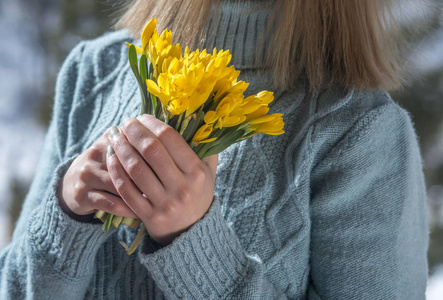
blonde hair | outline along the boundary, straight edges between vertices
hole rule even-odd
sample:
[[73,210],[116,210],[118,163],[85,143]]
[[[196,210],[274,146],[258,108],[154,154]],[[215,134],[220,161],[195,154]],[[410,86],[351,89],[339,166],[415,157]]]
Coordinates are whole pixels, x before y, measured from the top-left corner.
[[[387,1],[373,0],[275,0],[273,7],[274,12],[268,25],[267,37],[269,42],[256,45],[258,49],[266,45],[270,48],[263,66],[272,72],[274,80],[274,88],[279,90],[291,88],[302,73],[307,75],[312,91],[333,84],[341,85],[347,88],[366,89],[382,89],[391,90],[401,86],[400,71],[396,46],[391,40],[392,26],[388,13]],[[139,36],[146,22],[154,16],[158,19],[159,29],[169,28],[173,30],[176,41],[195,48],[205,39],[204,32],[214,2],[218,4],[219,0],[164,0],[160,1],[150,0],[134,0],[124,11],[114,27],[119,28],[127,28],[135,36]]]

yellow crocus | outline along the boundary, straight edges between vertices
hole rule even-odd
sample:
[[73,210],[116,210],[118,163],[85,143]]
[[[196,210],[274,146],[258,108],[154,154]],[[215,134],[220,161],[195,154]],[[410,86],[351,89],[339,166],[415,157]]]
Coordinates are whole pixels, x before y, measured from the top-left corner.
[[167,103],[166,108],[168,112],[172,115],[178,115],[182,113],[186,110],[189,105],[189,98],[187,97],[181,97],[173,99],[172,99]]
[[284,133],[283,129],[284,125],[283,118],[282,119],[283,114],[277,113],[269,115],[263,116],[249,122],[250,125],[248,129],[254,131],[254,133],[264,133],[270,135],[279,135]]
[[271,102],[273,101],[274,97],[272,92],[266,91],[262,91],[258,93],[258,94],[250,96],[244,99],[243,104],[242,102],[241,107],[245,110],[245,114],[251,114],[262,107],[262,106],[266,106]]
[[241,109],[237,109],[222,117],[218,120],[217,125],[220,129],[224,127],[232,127],[238,125],[242,123],[246,120],[246,116],[243,114],[243,110]]
[[[213,126],[210,124],[204,124],[199,128],[192,139],[193,142],[196,143],[201,143],[201,141],[205,139],[211,134],[213,130]],[[215,140],[215,138],[211,139],[214,140]]]
[[224,116],[230,113],[235,109],[240,106],[241,102],[243,99],[243,95],[241,94],[228,94],[221,100],[217,106],[216,111],[217,112],[219,116]]
[[151,38],[156,30],[157,20],[154,18],[147,23],[142,32],[141,39],[141,47],[142,45],[141,53],[138,54],[141,54],[146,53],[146,49],[148,45]]
[[204,117],[204,122],[207,124],[212,124],[216,122],[220,117],[217,113],[217,112],[211,110],[207,112],[206,113]]
[[204,80],[202,80],[200,84],[196,87],[193,93],[189,96],[190,98],[190,102],[186,112],[186,117],[187,117],[193,113],[203,105],[208,99],[213,89],[214,83],[210,81]]
[[269,107],[267,106],[260,106],[258,109],[253,112],[249,114],[247,114],[247,117],[246,122],[250,122],[249,121],[265,115],[268,113],[269,109]]
[[[134,45],[137,53],[140,55],[145,54],[147,54],[147,49],[150,41],[152,37],[156,32],[156,27],[157,21],[154,17],[146,24],[142,32],[141,39],[141,47]],[[132,45],[132,44],[125,42],[127,43],[125,43],[128,47]]]
[[[146,79],[147,88],[149,92],[159,98],[162,102],[164,104],[168,103],[170,99],[169,90],[167,85],[162,86],[158,85],[155,81],[148,79],[147,81]],[[162,77],[159,77],[158,80],[161,81]]]

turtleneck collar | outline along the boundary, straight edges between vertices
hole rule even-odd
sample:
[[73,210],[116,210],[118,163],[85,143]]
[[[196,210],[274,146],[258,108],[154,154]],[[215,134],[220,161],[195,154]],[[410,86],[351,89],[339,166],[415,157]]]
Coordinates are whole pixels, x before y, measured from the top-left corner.
[[218,12],[218,18],[214,7],[213,12],[214,16],[211,18],[207,27],[207,38],[203,45],[209,52],[214,48],[227,50],[228,48],[232,56],[231,62],[236,68],[241,70],[257,68],[261,63],[264,57],[264,51],[257,51],[257,47],[263,47],[262,35],[265,33],[267,24],[272,15],[273,1],[247,0],[249,1],[221,0]]

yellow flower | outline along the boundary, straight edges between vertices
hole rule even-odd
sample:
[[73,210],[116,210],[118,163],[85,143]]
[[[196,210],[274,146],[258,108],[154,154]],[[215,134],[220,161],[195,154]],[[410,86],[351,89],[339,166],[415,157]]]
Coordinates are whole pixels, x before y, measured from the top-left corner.
[[148,45],[151,38],[156,30],[157,20],[154,18],[147,23],[143,30],[141,37],[142,53],[140,53],[138,54],[146,53],[146,49]]
[[266,106],[271,102],[273,101],[274,97],[272,92],[264,91],[260,91],[257,95],[253,95],[246,98],[244,100],[241,106],[245,111],[245,114],[251,114],[262,107],[262,106]]
[[149,42],[148,53],[148,57],[150,61],[154,67],[154,71],[153,76],[156,77],[158,76],[160,72],[165,72],[163,71],[169,67],[163,64],[165,60],[171,63],[173,58],[181,59],[181,48],[180,44],[172,45],[172,32],[165,29],[160,36],[159,36],[157,31],[155,29]]
[[284,133],[283,129],[284,125],[283,118],[282,119],[283,114],[275,113],[276,114],[266,115],[250,121],[249,122],[250,125],[248,129],[254,131],[254,133],[264,133],[270,135],[279,135]]
[[[176,57],[171,60],[171,56],[164,58],[163,64],[161,71],[157,78],[157,82],[151,80],[147,82],[148,91],[160,99],[168,111],[174,114],[186,111],[186,118],[202,106],[210,97],[216,88],[217,83],[221,80],[226,80],[226,76],[234,73],[227,66],[231,58],[228,51],[221,51],[212,55],[207,53],[204,49],[201,53],[198,49],[193,52],[189,52],[189,48],[186,47],[184,57],[180,59]],[[180,98],[180,110],[175,105],[173,109],[168,108],[168,104],[178,98]],[[153,62],[156,62],[155,51],[161,49],[163,45],[159,44],[151,50]],[[234,86],[237,93],[247,87],[246,83],[242,83]],[[242,97],[235,106],[238,106],[243,98],[242,93],[239,93]],[[166,35],[164,39],[165,41],[169,39]],[[222,113],[225,115],[230,111],[227,111]],[[154,33],[152,40],[156,38]],[[183,100],[185,97],[188,101]],[[230,87],[234,85],[230,83]]]
[[[214,88],[215,93],[214,100],[217,101],[226,94],[236,85],[238,76],[240,75],[240,71],[236,70],[235,68],[231,66],[231,67],[225,69],[222,77],[219,78]],[[244,85],[240,84],[236,87],[241,87],[246,89]]]
[[217,112],[211,110],[207,112],[206,113],[204,117],[204,122],[207,124],[212,124],[216,122],[219,118],[219,114],[218,116]]
[[247,117],[246,122],[250,122],[249,121],[265,115],[268,113],[269,109],[269,107],[267,106],[260,106],[258,109],[253,112],[249,114],[247,114]]
[[243,110],[241,109],[237,109],[222,117],[218,120],[217,124],[220,129],[224,127],[232,127],[238,125],[242,123],[246,120],[246,116],[243,114]]
[[199,128],[192,139],[193,142],[196,143],[207,143],[215,140],[217,138],[212,138],[207,140],[203,140],[205,139],[211,134],[213,130],[213,126],[212,125],[204,124]]
[[228,94],[221,100],[217,106],[216,111],[220,116],[224,116],[232,112],[232,111],[240,106],[243,100],[243,94]]
[[262,91],[258,93],[258,94],[247,97],[244,101],[244,104],[251,104],[253,103],[259,105],[267,105],[273,101],[274,99],[273,93],[268,91]]
[[[136,50],[139,55],[146,54],[146,49],[153,34],[156,33],[156,27],[157,21],[154,17],[146,24],[142,32],[141,39],[141,47],[134,45],[136,49]],[[132,44],[127,43],[126,44],[128,47]]]
[[228,66],[232,57],[229,51],[213,49],[212,54],[200,49],[191,52],[187,46],[182,57],[180,44],[172,45],[172,32],[165,29],[160,36],[155,28],[156,22],[154,18],[146,26],[142,35],[142,50],[146,52],[154,68],[153,73],[153,80],[148,79],[146,83],[149,92],[159,98],[165,110],[172,116],[185,113],[184,117],[187,118],[201,108],[209,99],[213,99],[212,110],[204,112],[204,125],[194,134],[193,141],[197,143],[208,142],[207,138],[215,127],[219,128],[230,127],[243,124],[248,131],[256,133],[261,132],[272,134],[282,134],[284,125],[281,114],[267,115],[269,109],[268,104],[272,102],[274,98],[273,93],[268,91],[262,91],[245,99],[244,95],[249,83],[237,80],[240,72],[232,66]]

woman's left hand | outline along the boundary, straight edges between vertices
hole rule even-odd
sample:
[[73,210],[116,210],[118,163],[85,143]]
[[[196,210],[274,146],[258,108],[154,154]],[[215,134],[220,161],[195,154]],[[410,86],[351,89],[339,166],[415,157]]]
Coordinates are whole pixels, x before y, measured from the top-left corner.
[[205,215],[212,203],[218,156],[214,155],[201,160],[198,157],[176,130],[163,122],[150,115],[144,115],[137,119],[132,118],[125,121],[121,128],[111,127],[109,137],[112,149],[107,160],[108,170],[114,185],[121,197],[143,222],[150,236],[158,242],[164,245],[168,244],[181,233],[185,231]]

